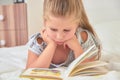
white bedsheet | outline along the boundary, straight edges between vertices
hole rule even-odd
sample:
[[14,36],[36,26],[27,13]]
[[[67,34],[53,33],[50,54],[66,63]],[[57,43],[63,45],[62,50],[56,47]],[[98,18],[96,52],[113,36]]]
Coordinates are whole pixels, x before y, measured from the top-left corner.
[[[5,48],[1,48],[0,51],[0,57],[1,55],[0,60],[0,80],[30,80],[28,79],[23,79],[19,78],[19,76],[22,71],[25,67],[27,56],[27,46],[18,46],[20,47]],[[110,53],[110,52],[103,51],[102,54],[103,52],[101,60],[103,60],[109,63],[109,65],[111,72],[110,70],[107,74],[100,76],[81,76],[71,77],[66,80],[120,80],[120,61],[119,57],[120,59],[120,54],[115,55]]]

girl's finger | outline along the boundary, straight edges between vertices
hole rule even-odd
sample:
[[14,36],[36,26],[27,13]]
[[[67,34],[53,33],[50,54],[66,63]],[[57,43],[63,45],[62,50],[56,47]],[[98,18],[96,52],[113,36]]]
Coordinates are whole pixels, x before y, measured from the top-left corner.
[[65,42],[63,46],[64,46],[64,50],[65,49],[67,48],[67,44]]

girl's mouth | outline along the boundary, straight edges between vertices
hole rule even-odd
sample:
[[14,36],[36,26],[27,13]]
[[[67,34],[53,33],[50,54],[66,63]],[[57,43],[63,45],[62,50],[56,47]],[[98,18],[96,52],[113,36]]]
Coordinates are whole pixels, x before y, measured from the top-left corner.
[[64,43],[62,42],[57,42],[59,41],[55,42],[59,45],[62,45]]

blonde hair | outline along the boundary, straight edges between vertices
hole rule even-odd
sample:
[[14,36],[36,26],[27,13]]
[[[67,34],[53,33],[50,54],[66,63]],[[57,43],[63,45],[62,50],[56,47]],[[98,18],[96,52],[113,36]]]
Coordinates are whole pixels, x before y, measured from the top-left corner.
[[[71,16],[75,16],[73,17],[77,20],[75,21],[78,21],[79,25],[79,27],[81,27],[88,30],[89,31],[97,38],[98,38],[94,30],[90,24],[86,14],[85,11],[82,1],[83,0],[44,0],[43,13],[44,19],[48,18],[48,15],[52,14],[53,15],[57,17],[60,16],[64,17]],[[101,45],[98,45],[99,49],[99,52],[98,57],[100,57]]]

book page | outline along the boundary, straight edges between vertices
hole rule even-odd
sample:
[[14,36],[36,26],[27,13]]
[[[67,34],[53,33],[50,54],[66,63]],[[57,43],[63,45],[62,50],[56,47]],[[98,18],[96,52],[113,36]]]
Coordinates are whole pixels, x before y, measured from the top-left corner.
[[93,51],[89,51],[86,55],[81,58],[81,60],[74,66],[78,66],[81,62],[90,57],[94,55],[94,53],[98,52],[98,49],[97,49]]
[[[77,73],[81,74],[82,75],[81,73],[87,74],[89,73],[99,74],[104,73],[108,71],[105,67],[107,64],[106,62],[100,61],[92,61],[94,62],[82,63],[80,64],[75,68],[74,69],[71,73],[70,75],[72,76],[76,74]],[[89,74],[89,76],[90,75],[92,74]]]
[[93,52],[89,53],[95,46],[94,44],[93,46],[92,46],[87,50],[83,53],[70,64],[64,74],[65,74],[64,77],[68,77],[69,75],[75,67],[79,64],[84,60],[95,53],[97,51],[99,50],[97,50]]
[[85,69],[81,71],[76,72],[71,74],[71,76],[75,76],[80,75],[85,76],[89,76],[102,75],[107,73],[108,71],[108,69],[104,66],[99,66],[101,67],[97,67]]
[[27,78],[39,78],[52,79],[62,80],[61,74],[62,74],[60,70],[55,69],[41,68],[30,68],[26,70],[20,75],[20,77]]

